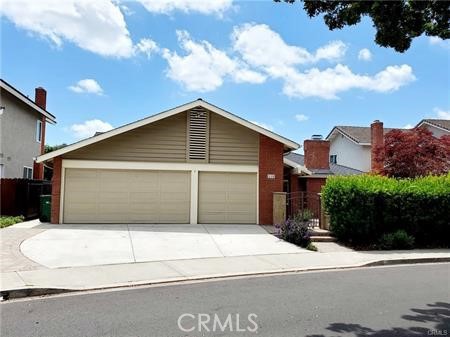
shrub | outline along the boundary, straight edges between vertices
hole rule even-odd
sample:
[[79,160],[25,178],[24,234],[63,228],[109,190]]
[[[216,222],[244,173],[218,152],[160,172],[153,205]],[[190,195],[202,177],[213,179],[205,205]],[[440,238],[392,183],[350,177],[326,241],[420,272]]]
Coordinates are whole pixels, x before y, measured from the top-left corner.
[[300,210],[293,216],[294,221],[299,222],[306,222],[310,220],[314,217],[314,213],[309,209],[305,208],[306,209]]
[[403,230],[397,230],[396,232],[384,234],[379,241],[379,248],[387,250],[398,249],[410,249],[414,248],[415,238],[409,235]]
[[370,245],[378,242],[381,237],[385,234],[403,230],[409,235],[414,237],[418,246],[450,246],[450,174],[443,176],[431,176],[413,179],[398,179],[369,175],[345,177],[329,177],[322,191],[325,207],[330,216],[330,229],[339,240],[357,245]]
[[22,216],[4,216],[0,217],[0,228],[2,228],[10,226],[24,221],[24,217]]
[[310,235],[310,231],[307,222],[303,221],[299,221],[294,219],[288,219],[279,227],[280,233],[281,238],[287,241],[302,247],[306,247],[311,243]]

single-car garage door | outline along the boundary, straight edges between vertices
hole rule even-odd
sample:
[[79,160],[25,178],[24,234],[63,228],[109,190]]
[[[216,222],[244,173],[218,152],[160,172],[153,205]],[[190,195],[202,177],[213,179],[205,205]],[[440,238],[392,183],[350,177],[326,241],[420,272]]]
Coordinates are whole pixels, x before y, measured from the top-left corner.
[[212,172],[199,172],[198,211],[199,223],[256,223],[257,181],[257,177],[255,173],[234,173]]
[[190,172],[184,171],[156,171],[122,170],[80,169],[65,169],[63,223],[189,223],[190,217]]

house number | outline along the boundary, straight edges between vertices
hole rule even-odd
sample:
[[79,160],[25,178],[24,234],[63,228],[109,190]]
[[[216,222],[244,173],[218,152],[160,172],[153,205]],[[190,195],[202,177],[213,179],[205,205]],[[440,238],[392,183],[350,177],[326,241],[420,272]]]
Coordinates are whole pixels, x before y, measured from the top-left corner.
[[274,178],[275,180],[275,174],[267,174],[267,179],[273,180]]

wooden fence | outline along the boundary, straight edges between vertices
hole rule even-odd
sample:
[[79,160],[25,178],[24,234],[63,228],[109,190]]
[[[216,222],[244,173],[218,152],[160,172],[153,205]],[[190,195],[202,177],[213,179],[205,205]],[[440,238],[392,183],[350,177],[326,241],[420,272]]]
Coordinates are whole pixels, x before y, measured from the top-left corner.
[[0,214],[13,216],[22,215],[27,219],[31,219],[39,217],[40,195],[47,195],[51,194],[51,181],[24,179],[0,179]]

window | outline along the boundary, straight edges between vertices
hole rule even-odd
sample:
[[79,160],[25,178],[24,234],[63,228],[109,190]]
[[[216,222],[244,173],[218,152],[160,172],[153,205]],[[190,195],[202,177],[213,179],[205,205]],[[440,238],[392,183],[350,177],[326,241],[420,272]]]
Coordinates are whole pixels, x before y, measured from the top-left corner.
[[330,155],[330,163],[337,164],[337,155]]
[[23,170],[23,178],[28,179],[32,179],[33,177],[33,169],[30,167],[24,167]]
[[42,122],[41,120],[37,120],[36,131],[36,141],[40,143],[42,139]]

